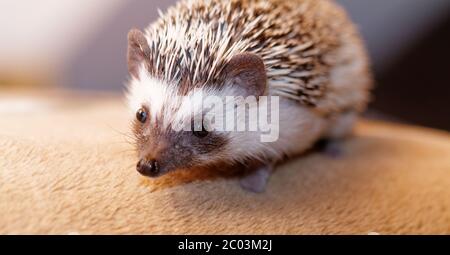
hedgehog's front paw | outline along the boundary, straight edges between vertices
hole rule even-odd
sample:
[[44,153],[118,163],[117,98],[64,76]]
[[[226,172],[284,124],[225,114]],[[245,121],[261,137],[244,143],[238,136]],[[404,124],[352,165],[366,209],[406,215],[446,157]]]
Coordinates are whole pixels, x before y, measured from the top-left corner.
[[265,191],[269,177],[270,177],[272,170],[273,167],[270,165],[265,165],[245,176],[240,179],[240,184],[242,188],[248,191],[256,193],[261,193]]

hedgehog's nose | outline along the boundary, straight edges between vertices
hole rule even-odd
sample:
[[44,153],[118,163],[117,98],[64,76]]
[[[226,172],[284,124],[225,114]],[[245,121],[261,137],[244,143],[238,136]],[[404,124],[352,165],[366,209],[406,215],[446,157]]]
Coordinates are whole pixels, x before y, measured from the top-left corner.
[[140,160],[137,165],[137,171],[141,174],[148,177],[157,177],[160,172],[160,168],[159,163],[155,160]]

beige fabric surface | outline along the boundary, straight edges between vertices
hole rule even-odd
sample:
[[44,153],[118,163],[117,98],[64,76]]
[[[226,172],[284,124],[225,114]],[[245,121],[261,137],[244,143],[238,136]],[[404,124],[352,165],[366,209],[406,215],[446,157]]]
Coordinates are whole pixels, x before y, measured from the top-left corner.
[[135,169],[136,159],[124,133],[128,132],[127,110],[120,98],[115,96],[77,96],[73,94],[53,94],[27,96],[4,94],[0,97],[0,233],[54,233],[58,234],[123,233],[256,234],[351,233],[364,234],[375,232],[382,234],[415,233],[450,233],[450,137],[448,133],[421,128],[362,120],[357,126],[354,137],[344,144],[345,155],[340,159],[331,159],[315,151],[279,167],[271,179],[265,194],[253,194],[242,190],[235,179],[222,177],[209,173],[179,172],[154,181],[139,176]]

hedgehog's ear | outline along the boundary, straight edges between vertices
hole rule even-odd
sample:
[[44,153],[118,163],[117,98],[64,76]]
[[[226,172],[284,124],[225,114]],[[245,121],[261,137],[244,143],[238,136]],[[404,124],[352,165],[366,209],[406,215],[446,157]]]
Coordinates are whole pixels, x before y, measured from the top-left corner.
[[147,40],[144,35],[140,30],[136,29],[131,29],[128,34],[128,51],[127,55],[128,59],[128,70],[130,74],[136,78],[140,77],[139,76],[139,69],[142,63],[148,58],[150,50]]
[[261,96],[265,94],[266,90],[267,82],[267,78],[265,66],[263,61],[260,57],[255,54],[251,53],[241,53],[233,57],[226,66],[224,70],[225,75],[226,83],[237,88],[239,91],[240,95],[246,97],[251,95],[254,96]]

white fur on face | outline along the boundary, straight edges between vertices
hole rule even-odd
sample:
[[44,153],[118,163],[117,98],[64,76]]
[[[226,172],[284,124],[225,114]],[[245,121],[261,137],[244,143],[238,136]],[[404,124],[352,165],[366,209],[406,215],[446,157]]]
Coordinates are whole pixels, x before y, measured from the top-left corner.
[[139,78],[132,78],[129,83],[127,97],[132,116],[142,107],[148,108],[151,122],[155,122],[162,119],[164,128],[169,128],[169,125],[190,122],[194,114],[201,114],[203,110],[203,99],[211,95],[232,94],[232,90],[221,90],[221,91],[203,87],[194,89],[185,96],[178,96],[178,85],[165,82],[150,76],[144,65],[142,65],[139,74]]
[[133,115],[141,108],[145,106],[149,109],[149,113],[151,117],[151,121],[155,121],[157,116],[160,114],[161,110],[166,102],[168,102],[167,98],[170,98],[176,96],[174,87],[170,85],[164,83],[150,76],[146,70],[145,66],[142,64],[139,74],[139,78],[135,78],[133,77],[129,83],[127,97],[130,110]]

